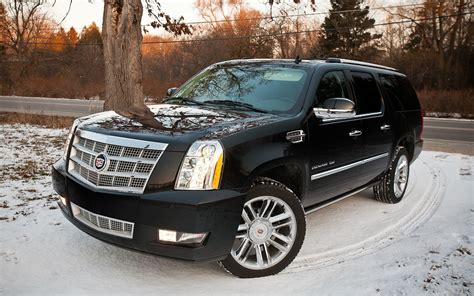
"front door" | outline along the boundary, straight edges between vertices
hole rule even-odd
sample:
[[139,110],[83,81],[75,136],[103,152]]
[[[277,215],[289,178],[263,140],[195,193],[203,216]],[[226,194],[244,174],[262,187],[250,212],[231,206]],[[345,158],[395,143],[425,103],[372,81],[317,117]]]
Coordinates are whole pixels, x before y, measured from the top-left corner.
[[[308,134],[310,149],[310,186],[306,197],[304,206],[311,206],[349,191],[359,185],[358,178],[358,168],[354,165],[363,157],[363,141],[361,135],[362,123],[360,119],[355,118],[336,120],[326,120],[317,118],[313,115],[308,121]],[[324,74],[321,79],[316,94],[315,107],[319,106],[326,100],[332,98],[345,98],[353,100],[349,88],[347,77],[343,71],[331,71]]]

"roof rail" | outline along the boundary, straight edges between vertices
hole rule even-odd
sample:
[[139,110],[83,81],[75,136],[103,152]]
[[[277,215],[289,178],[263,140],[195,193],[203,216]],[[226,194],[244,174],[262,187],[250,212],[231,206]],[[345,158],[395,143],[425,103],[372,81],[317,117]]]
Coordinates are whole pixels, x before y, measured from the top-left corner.
[[381,65],[377,64],[370,63],[353,60],[348,59],[332,58],[327,58],[326,61],[326,63],[341,63],[355,65],[370,67],[376,68],[393,71],[398,71],[398,70],[394,68]]

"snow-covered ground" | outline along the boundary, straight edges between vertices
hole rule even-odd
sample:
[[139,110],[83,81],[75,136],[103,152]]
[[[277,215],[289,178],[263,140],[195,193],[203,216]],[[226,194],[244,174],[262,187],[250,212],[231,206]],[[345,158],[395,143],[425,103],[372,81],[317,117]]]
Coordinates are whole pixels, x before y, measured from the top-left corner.
[[238,279],[227,274],[215,263],[190,263],[134,252],[103,243],[83,233],[70,224],[62,215],[56,205],[57,196],[53,192],[49,175],[50,165],[61,156],[66,130],[48,129],[25,125],[0,125],[0,295],[23,294],[77,294],[81,293],[134,294],[282,294],[401,295],[472,295],[474,288],[474,198],[474,157],[440,152],[424,152],[414,164],[406,197],[399,205],[388,205],[374,201],[369,190],[307,216],[307,236],[299,256],[284,272],[275,276],[257,279]]

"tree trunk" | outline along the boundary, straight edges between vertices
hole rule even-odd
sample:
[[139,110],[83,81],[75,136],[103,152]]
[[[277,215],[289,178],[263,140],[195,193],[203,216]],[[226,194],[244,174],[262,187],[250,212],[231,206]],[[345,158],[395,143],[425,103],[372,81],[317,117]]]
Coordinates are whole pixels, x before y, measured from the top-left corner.
[[143,10],[142,4],[140,0],[104,0],[104,8],[102,32],[105,68],[105,102],[104,109],[109,110],[125,109],[132,106],[144,106],[144,101],[142,77],[142,62],[141,47],[142,41],[141,22]]

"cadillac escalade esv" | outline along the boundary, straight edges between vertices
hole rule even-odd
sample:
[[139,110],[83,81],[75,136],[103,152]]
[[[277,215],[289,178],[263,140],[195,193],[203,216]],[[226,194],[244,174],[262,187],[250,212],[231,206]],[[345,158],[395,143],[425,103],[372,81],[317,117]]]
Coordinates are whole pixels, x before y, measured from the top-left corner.
[[110,111],[76,119],[68,136],[63,158],[55,163],[52,170],[54,189],[60,196],[58,203],[66,218],[83,231],[103,241],[133,249],[164,256],[189,260],[217,260],[231,273],[240,277],[259,277],[278,273],[291,263],[301,248],[306,232],[305,215],[326,205],[371,187],[376,200],[388,203],[399,203],[407,188],[410,165],[422,151],[423,119],[416,93],[405,76],[392,68],[349,60],[331,58],[326,60],[236,60],[214,64],[200,72],[180,87],[168,90],[168,97],[160,104],[144,107],[145,112]]

